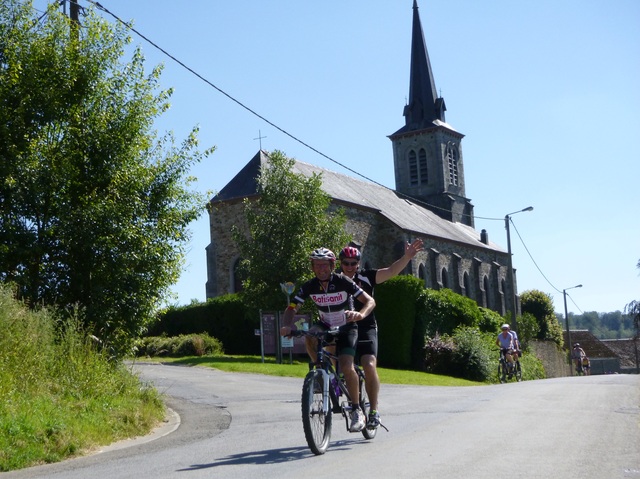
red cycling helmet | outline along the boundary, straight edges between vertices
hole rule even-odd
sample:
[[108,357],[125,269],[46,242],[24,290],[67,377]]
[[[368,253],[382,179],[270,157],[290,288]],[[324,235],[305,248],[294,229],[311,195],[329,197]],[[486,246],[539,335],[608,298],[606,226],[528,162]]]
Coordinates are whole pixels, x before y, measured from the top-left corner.
[[359,261],[361,257],[360,252],[357,248],[349,246],[347,246],[340,251],[339,256],[341,260],[345,258],[353,258],[358,260]]

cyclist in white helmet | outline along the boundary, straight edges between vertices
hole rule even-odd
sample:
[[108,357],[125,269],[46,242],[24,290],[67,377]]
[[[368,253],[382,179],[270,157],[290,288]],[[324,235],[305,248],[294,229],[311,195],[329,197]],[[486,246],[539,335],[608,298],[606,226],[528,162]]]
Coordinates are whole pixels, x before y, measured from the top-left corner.
[[[354,367],[354,359],[357,343],[358,331],[356,322],[366,317],[375,308],[375,302],[372,297],[343,274],[334,272],[336,259],[335,254],[326,248],[320,248],[313,251],[310,256],[311,264],[315,277],[303,284],[284,313],[283,326],[280,331],[282,336],[290,336],[295,314],[306,299],[311,298],[318,310],[320,320],[313,325],[311,329],[326,329],[339,328],[339,333],[336,339],[336,344],[339,366],[344,376],[347,388],[352,399],[352,408],[350,432],[359,432],[365,427],[365,419],[359,405],[359,389],[358,377]],[[315,347],[307,342],[307,350],[313,362],[316,361]],[[353,302],[355,299],[362,303],[360,311],[354,310]]]

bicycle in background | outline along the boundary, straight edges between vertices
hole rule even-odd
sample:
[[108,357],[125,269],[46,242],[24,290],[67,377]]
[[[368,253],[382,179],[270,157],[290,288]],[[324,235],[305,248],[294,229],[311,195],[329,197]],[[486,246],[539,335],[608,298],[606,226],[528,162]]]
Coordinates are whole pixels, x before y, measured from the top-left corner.
[[505,350],[501,349],[500,354],[498,368],[498,376],[500,383],[505,383],[513,378],[518,382],[522,381],[522,370],[520,362],[518,358],[517,352],[513,352],[514,361],[512,362],[507,361],[505,354]]
[[[339,373],[337,364],[337,356],[330,352],[326,348],[338,334],[337,328],[327,331],[310,331],[300,330],[292,331],[291,335],[295,337],[309,336],[317,339],[317,361],[314,369],[311,369],[304,379],[301,403],[302,419],[304,432],[307,443],[314,454],[320,455],[325,453],[329,445],[332,428],[332,415],[339,412],[344,418],[347,431],[349,431],[349,421],[351,410],[351,400],[344,379]],[[358,364],[354,365],[359,381],[359,403],[364,415],[368,417],[370,405],[365,386],[365,378],[364,371]],[[377,429],[364,427],[361,431],[365,439],[370,440],[376,437]],[[387,430],[385,426],[379,425]]]

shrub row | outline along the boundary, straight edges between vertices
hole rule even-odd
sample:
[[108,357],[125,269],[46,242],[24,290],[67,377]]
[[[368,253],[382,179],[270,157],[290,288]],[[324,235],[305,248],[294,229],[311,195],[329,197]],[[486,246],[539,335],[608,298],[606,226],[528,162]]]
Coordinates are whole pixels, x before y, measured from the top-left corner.
[[229,294],[208,300],[207,302],[178,307],[173,307],[159,315],[158,320],[150,327],[146,336],[174,336],[205,333],[221,342],[227,354],[256,354],[260,349],[260,338],[254,334],[255,329],[259,329],[259,312],[248,309],[240,294]]
[[194,356],[218,356],[224,354],[224,349],[222,343],[217,339],[210,336],[206,333],[182,335],[169,337],[165,336],[161,336],[145,337],[138,340],[136,346],[136,356],[158,357],[165,356],[171,357]]
[[[418,370],[450,375],[477,381],[492,381],[497,363],[495,340],[505,319],[492,310],[479,307],[475,301],[447,289],[437,290],[425,289],[422,280],[407,274],[392,278],[375,288],[376,307],[375,312],[379,328],[379,364],[384,367]],[[197,333],[206,333],[216,338],[222,343],[227,354],[256,354],[260,349],[259,337],[254,335],[254,329],[259,328],[259,314],[248,309],[240,295],[226,295],[202,303],[168,310],[151,330],[150,335],[176,336]],[[533,374],[537,377],[545,377],[541,365],[532,364]],[[155,351],[168,348],[154,344]]]

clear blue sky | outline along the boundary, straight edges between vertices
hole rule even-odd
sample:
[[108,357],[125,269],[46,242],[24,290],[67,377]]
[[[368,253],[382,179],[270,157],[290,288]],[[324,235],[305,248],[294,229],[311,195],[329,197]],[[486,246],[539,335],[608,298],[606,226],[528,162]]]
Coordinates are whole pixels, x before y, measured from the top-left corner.
[[[437,88],[447,102],[446,122],[465,135],[462,145],[467,195],[475,205],[476,229],[487,229],[491,240],[507,248],[504,215],[533,205],[534,211],[514,215],[511,241],[520,292],[536,288],[552,295],[557,312],[564,312],[562,290],[581,283],[584,287],[568,291],[569,312],[622,310],[631,300],[640,300],[640,219],[638,213],[640,168],[640,2],[636,0],[538,0],[530,3],[507,0],[418,0],[418,5]],[[216,152],[193,170],[200,191],[218,192],[258,152],[260,131],[263,150],[278,149],[299,160],[353,176],[340,163],[385,186],[394,188],[392,148],[387,136],[405,124],[402,112],[408,93],[412,0],[364,0],[311,2],[296,0],[189,0],[99,0],[102,5],[123,20],[134,20],[136,29],[232,97],[297,138],[336,161],[330,161],[279,131],[202,81],[133,33],[133,44],[142,46],[149,68],[163,62],[162,86],[175,88],[171,110],[156,124],[159,131],[173,130],[181,140],[194,125],[199,125],[202,149],[216,145]],[[175,287],[177,305],[205,299],[206,266],[205,249],[209,241],[207,214],[192,225],[193,237],[183,275]]]

